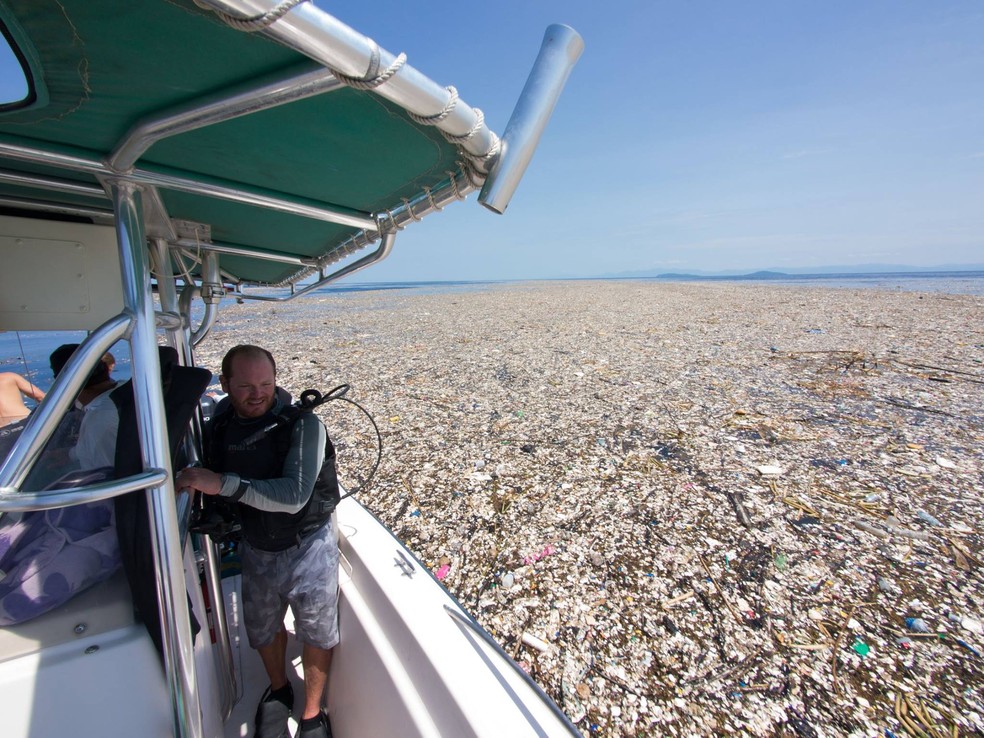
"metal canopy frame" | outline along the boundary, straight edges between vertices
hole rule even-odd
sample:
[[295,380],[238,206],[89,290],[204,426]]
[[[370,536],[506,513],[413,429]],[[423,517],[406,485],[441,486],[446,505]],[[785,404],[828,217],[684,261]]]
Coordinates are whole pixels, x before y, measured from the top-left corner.
[[[171,230],[159,191],[187,193],[359,229],[355,234],[316,257],[286,253],[278,260],[276,253],[236,243],[196,244],[221,253],[297,265],[297,271],[271,287],[291,287],[316,275],[319,286],[353,272],[349,269],[336,276],[325,270],[380,239],[385,233],[397,231],[482,187],[480,202],[497,213],[504,211],[531,157],[570,72],[584,46],[579,34],[564,25],[547,28],[541,49],[502,141],[485,125],[483,112],[464,103],[453,87],[442,88],[405,62],[405,56],[392,54],[312,4],[300,3],[261,30],[262,34],[313,59],[276,74],[160,110],[133,125],[104,159],[39,148],[30,141],[7,136],[0,144],[0,158],[94,176],[104,188],[70,179],[0,170],[0,181],[44,191],[65,193],[96,201],[108,198],[107,177],[144,185],[148,200],[156,203],[157,222],[148,222],[148,229],[156,235]],[[434,127],[464,155],[464,165],[441,182],[391,208],[377,213],[360,212],[236,182],[206,179],[186,171],[159,171],[136,164],[154,144],[174,136],[350,86],[368,90],[402,107],[418,125]],[[199,0],[232,25],[237,18],[277,11],[278,0]],[[52,202],[51,211],[100,218],[108,214],[97,204],[69,204]],[[2,198],[4,205],[42,211],[44,201],[37,198]],[[241,284],[239,276],[226,272],[233,284]]]

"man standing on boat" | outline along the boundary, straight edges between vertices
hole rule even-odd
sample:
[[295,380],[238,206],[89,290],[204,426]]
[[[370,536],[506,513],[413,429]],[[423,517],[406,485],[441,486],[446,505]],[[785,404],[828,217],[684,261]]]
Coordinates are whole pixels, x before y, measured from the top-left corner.
[[293,706],[293,691],[286,672],[287,634],[282,623],[288,604],[293,609],[297,639],[303,643],[305,702],[297,738],[326,738],[332,731],[322,708],[333,647],[338,643],[337,610],[338,548],[329,518],[339,498],[333,451],[322,422],[312,413],[284,406],[277,394],[275,361],[267,349],[244,344],[231,349],[223,359],[220,381],[229,399],[229,407],[218,412],[208,427],[205,458],[210,469],[189,467],[177,474],[177,486],[237,502],[244,538],[241,548],[244,621],[250,645],[258,651],[271,682],[258,705],[255,738],[284,738],[290,735],[287,722]]

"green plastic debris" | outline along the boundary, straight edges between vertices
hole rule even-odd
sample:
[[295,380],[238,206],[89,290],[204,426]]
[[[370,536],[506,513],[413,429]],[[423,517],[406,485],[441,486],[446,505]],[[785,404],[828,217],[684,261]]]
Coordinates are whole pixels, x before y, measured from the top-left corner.
[[777,570],[782,571],[786,569],[788,558],[786,554],[782,553],[776,555],[774,560],[774,564]]
[[855,640],[855,641],[852,647],[859,655],[863,657],[869,653],[870,647],[859,638]]

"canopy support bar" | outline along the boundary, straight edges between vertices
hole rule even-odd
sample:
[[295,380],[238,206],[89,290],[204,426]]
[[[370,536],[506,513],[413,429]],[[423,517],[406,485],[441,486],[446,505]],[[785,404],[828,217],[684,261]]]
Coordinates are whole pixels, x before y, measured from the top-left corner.
[[263,301],[286,302],[344,277],[355,273],[385,259],[391,252],[395,242],[396,234],[392,232],[385,234],[376,250],[356,261],[337,270],[317,281],[299,290],[294,291],[293,284],[291,294],[286,296],[252,295],[240,294],[241,298]]
[[[390,231],[401,231],[407,224],[420,220],[425,216],[442,209],[451,203],[464,199],[477,188],[465,172],[450,173],[450,178],[434,189],[427,189],[413,199],[405,200],[403,205],[380,214],[380,227]],[[272,286],[281,287],[298,282],[315,273],[320,271],[375,242],[379,237],[378,231],[361,231],[337,246],[328,254],[318,259],[315,265],[294,275],[290,279]]]
[[[357,228],[375,229],[375,221],[370,214],[330,207],[324,204],[265,193],[233,183],[202,182],[191,178],[137,169],[126,175],[127,180],[153,186],[211,197]],[[104,163],[78,156],[42,150],[8,142],[0,142],[0,155],[17,161],[22,161],[87,173],[97,176],[118,176]]]
[[129,172],[140,157],[157,141],[179,134],[345,87],[329,71],[320,66],[313,70],[309,63],[301,73],[292,68],[288,73],[262,80],[260,84],[193,101],[138,122],[126,135],[106,161],[109,168],[118,172]]
[[0,183],[12,184],[20,186],[88,197],[104,200],[108,197],[105,191],[99,186],[75,181],[11,171],[12,170],[0,170]]
[[264,252],[260,250],[242,246],[216,242],[203,242],[188,238],[181,238],[169,243],[172,248],[178,248],[237,256],[302,266],[310,266],[316,261],[312,258],[286,254]]
[[[488,169],[489,160],[499,149],[498,137],[485,125],[482,111],[471,107],[458,98],[456,91],[440,86],[406,63],[404,55],[396,56],[311,3],[301,3],[263,30],[263,34],[317,61],[343,77],[347,84],[368,89],[398,105],[428,125],[434,125],[468,157],[483,175]],[[267,13],[280,4],[280,0],[199,0],[199,5],[207,5],[219,15],[240,18]]]
[[87,207],[66,205],[39,200],[22,198],[0,196],[0,205],[12,208],[90,218],[95,221],[112,220],[113,216],[113,211]]
[[163,484],[148,487],[146,493],[149,510],[150,542],[155,560],[166,678],[170,694],[175,738],[202,738],[202,720],[198,707],[197,688],[189,611],[186,603],[184,573],[170,456],[165,429],[159,421],[165,417],[151,289],[149,264],[139,191],[131,182],[111,179],[108,183],[114,204],[125,308],[134,315],[130,344],[133,367],[133,389],[141,451],[145,465],[165,470],[169,473]]

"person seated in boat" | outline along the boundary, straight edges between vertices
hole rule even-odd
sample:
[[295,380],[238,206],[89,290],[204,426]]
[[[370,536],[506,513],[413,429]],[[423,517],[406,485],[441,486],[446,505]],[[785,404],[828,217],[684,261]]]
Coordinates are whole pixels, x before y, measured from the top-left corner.
[[[114,466],[113,457],[116,442],[117,420],[108,395],[120,384],[110,376],[111,366],[105,359],[112,354],[106,354],[93,370],[76,398],[73,409],[68,412],[60,423],[47,449],[45,466],[50,466],[86,469],[91,469]],[[60,345],[48,358],[54,378],[58,377],[71,357],[80,345],[73,343]],[[87,428],[86,433],[81,432],[84,424]]]
[[[110,365],[106,360],[107,353],[93,370],[76,400],[76,409],[83,411],[78,426],[77,439],[69,454],[82,470],[114,466],[114,458],[118,425],[118,415],[110,394],[119,384],[110,374]],[[78,344],[64,344],[51,355],[51,366],[56,378],[77,348]]]
[[337,594],[338,548],[330,517],[339,497],[333,450],[322,421],[311,412],[285,406],[277,396],[275,360],[269,351],[258,346],[242,345],[232,348],[222,360],[220,383],[230,399],[227,408],[217,413],[207,428],[206,461],[209,468],[187,467],[177,477],[177,488],[193,490],[235,502],[241,519],[244,541],[241,547],[244,621],[251,647],[258,651],[270,680],[256,712],[256,738],[289,737],[287,721],[293,707],[293,693],[286,669],[287,634],[282,623],[289,603],[294,613],[297,638],[302,642],[305,697],[298,738],[323,738],[332,735],[327,715],[322,710],[333,648],[338,642]]
[[11,425],[26,418],[31,413],[23,401],[23,397],[29,397],[39,402],[44,398],[45,393],[29,381],[16,372],[1,372],[0,377],[0,427]]
[[[113,500],[99,500],[46,511],[35,511],[4,517],[0,522],[0,566],[5,573],[0,584],[0,625],[7,626],[29,621],[63,604],[79,593],[111,577],[120,567],[121,559],[116,530]],[[76,400],[76,406],[63,417],[39,460],[26,478],[23,488],[36,490],[72,487],[100,481],[112,476],[112,456],[116,440],[116,422],[86,427],[82,406],[92,406],[100,397],[106,397],[117,384],[110,380],[107,365],[101,362],[91,374]],[[55,350],[49,358],[53,373],[57,377],[79,344],[66,344]]]
[[[92,372],[74,402],[74,407],[64,415],[44,451],[42,457],[25,480],[24,489],[41,490],[46,488],[65,474],[80,469],[93,469],[113,465],[105,462],[115,442],[115,425],[112,429],[111,437],[103,438],[99,435],[105,430],[105,423],[96,425],[88,436],[80,459],[76,447],[79,441],[81,424],[85,416],[85,409],[97,398],[111,391],[118,385],[110,376],[110,364],[105,359],[112,354],[106,354],[101,362]],[[57,378],[79,344],[62,344],[49,355],[49,362],[53,376]],[[97,448],[102,449],[97,458],[93,454]],[[10,453],[5,447],[4,453]]]

